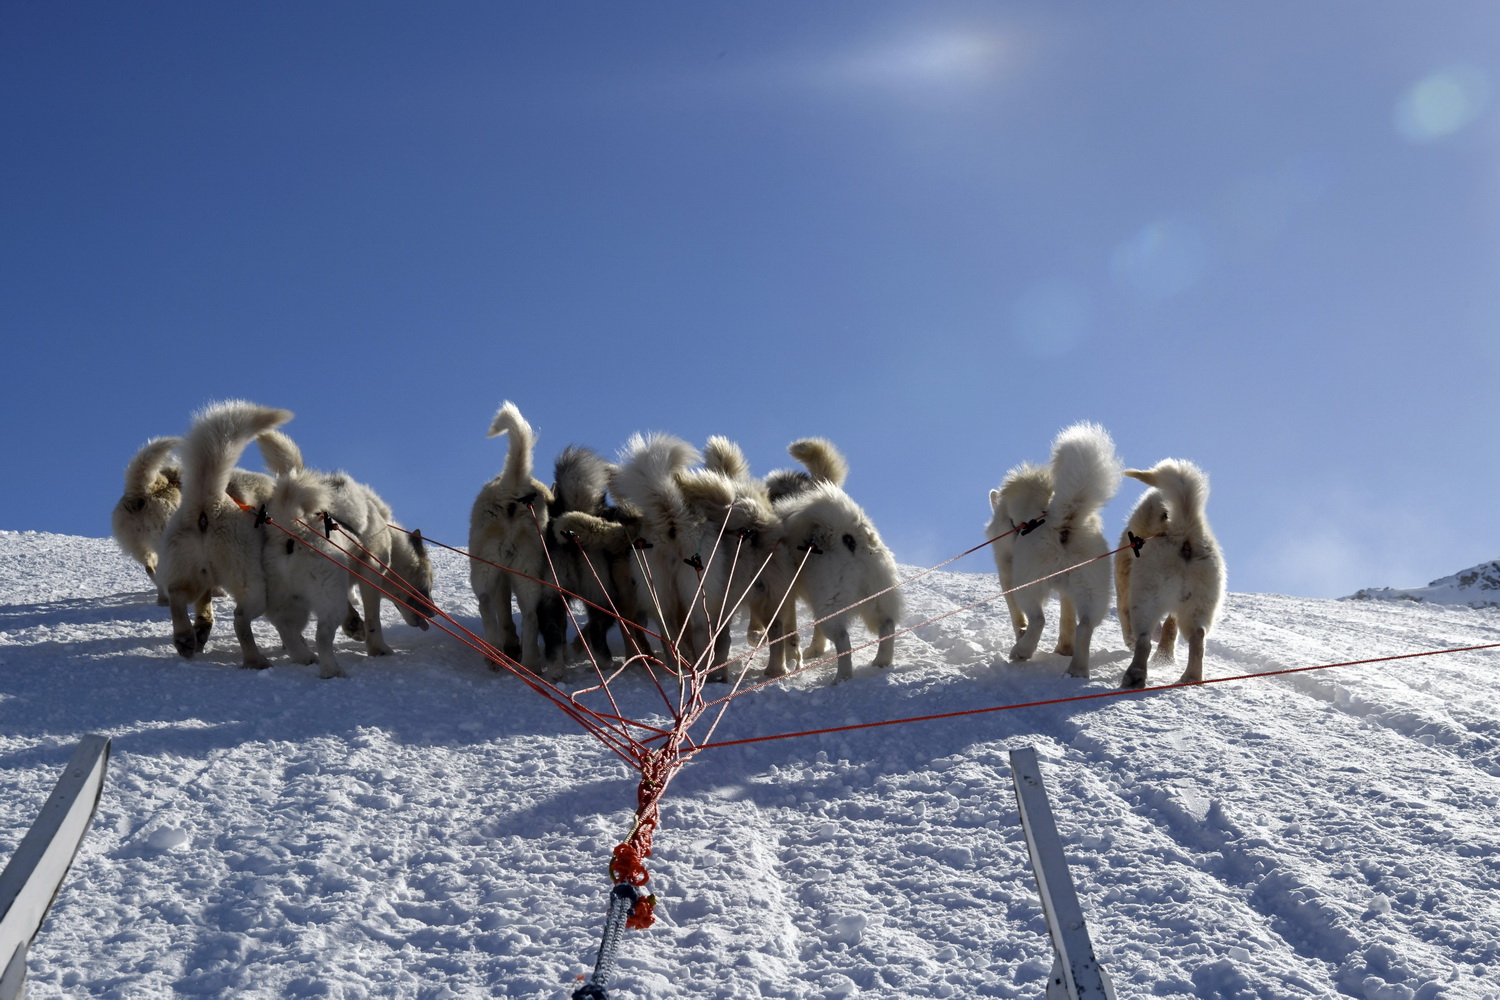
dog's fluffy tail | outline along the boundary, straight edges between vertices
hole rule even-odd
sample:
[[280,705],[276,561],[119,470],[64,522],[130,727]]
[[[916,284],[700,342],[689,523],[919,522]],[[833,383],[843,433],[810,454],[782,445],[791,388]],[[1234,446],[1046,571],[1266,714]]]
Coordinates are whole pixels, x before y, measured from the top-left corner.
[[168,457],[181,446],[182,439],[178,437],[157,437],[146,442],[130,461],[125,470],[123,496],[128,497],[143,497],[150,491],[157,478],[168,466]]
[[621,460],[611,479],[611,493],[618,499],[649,516],[684,522],[692,519],[675,480],[675,473],[700,461],[699,453],[687,442],[673,436],[659,433],[644,435],[636,433],[627,442],[620,456]]
[[596,513],[603,508],[609,470],[609,465],[603,458],[589,448],[569,444],[557,457],[554,464],[554,512],[581,511]]
[[302,454],[293,440],[280,431],[270,430],[257,436],[256,442],[268,471],[275,476],[282,476],[305,468]]
[[1071,517],[1087,516],[1100,510],[1114,495],[1118,488],[1121,475],[1120,463],[1109,435],[1101,425],[1080,422],[1065,429],[1055,439],[1051,463],[1054,495],[1048,510],[1049,519],[1066,520]]
[[496,414],[486,436],[494,437],[504,434],[509,436],[508,454],[502,474],[517,484],[528,482],[533,475],[533,454],[536,437],[532,427],[524,418],[514,403],[505,401]]
[[806,468],[814,482],[826,482],[842,487],[846,482],[849,470],[846,459],[832,442],[823,438],[805,438],[792,442],[788,447],[789,454]]
[[289,528],[297,518],[305,519],[314,514],[328,511],[330,501],[330,492],[321,477],[301,470],[293,470],[287,473],[279,475],[268,506],[273,518]]
[[737,481],[750,478],[750,465],[739,445],[726,437],[716,435],[709,438],[704,449],[703,460],[707,469]]
[[1192,461],[1170,458],[1161,461],[1150,470],[1125,470],[1123,474],[1143,482],[1158,490],[1167,508],[1169,526],[1189,531],[1201,530],[1206,523],[1206,503],[1209,492],[1208,475]]
[[240,400],[231,400],[209,405],[196,414],[193,425],[179,449],[183,462],[183,507],[189,509],[209,507],[223,501],[226,495],[231,471],[245,448],[251,440],[291,419],[293,415],[289,410],[266,407]]

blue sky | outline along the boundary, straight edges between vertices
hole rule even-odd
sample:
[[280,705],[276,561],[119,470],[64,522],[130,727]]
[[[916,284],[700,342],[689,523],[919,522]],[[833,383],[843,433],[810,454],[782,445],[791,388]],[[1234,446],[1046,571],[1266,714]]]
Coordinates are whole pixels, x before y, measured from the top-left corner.
[[[1500,369],[1500,7],[1490,3],[963,3],[7,4],[0,41],[0,321],[8,347],[0,416],[9,435],[0,527],[105,536],[126,460],[147,437],[184,431],[192,411],[211,399],[243,397],[295,411],[289,431],[314,466],[343,468],[380,489],[404,523],[463,545],[472,497],[503,461],[504,445],[483,436],[500,401],[513,399],[540,432],[539,465],[572,442],[612,455],[634,430],[737,438],[761,473],[789,463],[784,445],[806,434],[834,438],[851,460],[850,488],[903,562],[933,564],[980,541],[989,490],[1019,460],[1044,460],[1055,432],[1080,418],[1104,423],[1128,465],[1191,457],[1212,474],[1211,512],[1236,590],[1336,597],[1368,585],[1414,585],[1500,555],[1497,373]],[[1117,532],[1141,487],[1128,482],[1106,516]],[[983,552],[952,568],[990,571]]]

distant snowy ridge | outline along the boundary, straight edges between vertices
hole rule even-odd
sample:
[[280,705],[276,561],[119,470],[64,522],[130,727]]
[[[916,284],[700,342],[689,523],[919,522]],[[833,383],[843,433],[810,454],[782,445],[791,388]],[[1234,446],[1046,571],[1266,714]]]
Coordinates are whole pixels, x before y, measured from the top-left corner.
[[1361,589],[1346,600],[1396,600],[1478,608],[1500,608],[1500,559],[1467,569],[1453,575],[1430,582],[1426,587],[1402,589],[1392,588],[1373,588]]

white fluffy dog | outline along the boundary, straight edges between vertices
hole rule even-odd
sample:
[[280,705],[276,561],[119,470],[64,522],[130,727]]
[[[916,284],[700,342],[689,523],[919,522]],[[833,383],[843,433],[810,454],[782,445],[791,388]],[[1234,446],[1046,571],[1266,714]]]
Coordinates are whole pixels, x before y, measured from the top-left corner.
[[[235,469],[234,464],[250,440],[292,418],[291,412],[240,401],[229,401],[211,405],[198,413],[178,452],[182,458],[182,500],[163,532],[157,576],[169,599],[175,648],[188,659],[204,647],[213,624],[211,594],[219,586],[235,601],[234,626],[246,668],[264,668],[270,664],[257,645],[250,624],[266,610],[267,597],[262,548],[267,534],[253,509],[269,502],[275,482],[270,477]],[[189,607],[197,614],[190,620]]]
[[[1054,591],[1071,603],[1077,619],[1072,631],[1072,655],[1068,675],[1088,678],[1091,634],[1109,610],[1112,593],[1109,564],[1102,558],[1109,550],[1099,512],[1117,490],[1120,478],[1120,464],[1108,433],[1097,424],[1081,423],[1065,428],[1055,439],[1050,467],[1050,496],[1043,496],[1047,478],[1033,466],[1022,466],[1011,472],[993,500],[1005,499],[992,524],[997,527],[1001,516],[1014,525],[1033,525],[1027,533],[1012,535],[1011,570],[1016,591],[1013,623],[1023,629],[1011,653],[1011,660],[1026,660],[1034,654],[1044,626],[1043,601]],[[997,561],[1003,577],[1005,570],[997,543]]]
[[728,585],[729,562],[714,555],[722,525],[709,520],[698,505],[690,504],[683,492],[681,475],[701,459],[696,449],[679,438],[659,433],[630,437],[611,476],[610,492],[620,503],[640,516],[635,526],[640,586],[662,628],[662,640],[677,651],[675,657],[668,650],[668,665],[708,668],[717,646],[721,651],[729,633],[717,636],[710,620],[710,605],[721,608]]
[[123,492],[112,512],[112,534],[122,551],[142,566],[156,587],[158,605],[168,606],[166,591],[157,580],[158,545],[165,527],[181,500],[181,470],[170,458],[182,441],[177,437],[158,437],[150,440],[139,450],[126,467]]
[[[342,472],[328,473],[306,469],[291,439],[273,431],[257,439],[269,465],[279,473],[268,509],[273,521],[297,537],[271,538],[264,557],[268,576],[268,616],[285,640],[289,657],[301,663],[319,662],[321,677],[346,676],[334,657],[333,634],[341,621],[349,632],[352,613],[348,598],[351,581],[358,587],[365,617],[360,633],[370,657],[393,653],[383,634],[380,610],[382,597],[389,593],[405,623],[426,630],[431,605],[432,569],[419,531],[409,534],[395,525],[390,507],[371,488]],[[301,636],[310,613],[317,616],[316,655],[306,645]]]
[[1134,653],[1121,685],[1126,688],[1145,687],[1152,632],[1162,626],[1155,662],[1171,662],[1175,655],[1175,640],[1179,631],[1188,638],[1188,663],[1177,683],[1201,682],[1206,636],[1213,625],[1225,591],[1226,570],[1221,551],[1208,524],[1205,509],[1209,489],[1207,475],[1192,462],[1167,458],[1148,471],[1126,470],[1123,474],[1150,485],[1132,512],[1120,545],[1138,543],[1114,556],[1119,615],[1125,640]]
[[[507,456],[501,472],[482,487],[472,506],[469,539],[471,585],[477,599],[486,642],[532,671],[555,681],[563,675],[564,618],[559,593],[545,582],[550,580],[545,540],[553,497],[550,488],[533,477],[535,433],[514,403],[506,401],[496,413],[487,436],[509,435]],[[519,637],[510,611],[513,594],[521,617]]]
[[874,665],[884,667],[893,663],[894,631],[903,609],[895,560],[864,511],[842,489],[830,482],[820,482],[779,502],[775,509],[782,518],[785,537],[798,560],[806,553],[796,580],[797,594],[810,605],[824,632],[833,640],[837,654],[836,683],[853,677],[848,615],[856,613],[879,639]]

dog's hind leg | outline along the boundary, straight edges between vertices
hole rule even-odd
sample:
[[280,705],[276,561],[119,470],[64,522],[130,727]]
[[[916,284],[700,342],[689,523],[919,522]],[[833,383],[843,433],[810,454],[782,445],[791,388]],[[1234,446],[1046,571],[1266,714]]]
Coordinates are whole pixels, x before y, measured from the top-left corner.
[[1017,602],[1026,618],[1027,622],[1026,628],[1011,650],[1010,658],[1013,662],[1030,659],[1038,646],[1045,623],[1042,602],[1045,593],[1040,587],[1034,586],[1022,591],[1017,595]]
[[364,641],[367,636],[364,622],[351,600],[347,605],[342,628],[344,634],[356,641]]
[[[1074,601],[1069,593],[1063,592],[1059,596],[1059,629],[1057,643],[1054,649],[1055,654],[1063,656],[1074,656],[1076,636],[1079,624],[1078,615]],[[1085,646],[1085,664],[1083,676],[1087,677],[1087,654]]]
[[1153,662],[1168,663],[1175,661],[1175,646],[1178,633],[1178,624],[1175,616],[1169,616],[1164,619],[1160,629],[1156,653],[1153,658]]
[[318,612],[315,634],[315,642],[318,654],[319,669],[319,678],[324,679],[348,676],[336,657],[334,649],[334,640],[341,626],[343,617],[340,612],[324,613],[325,609]]
[[[394,652],[384,638],[380,614],[381,592],[374,584],[361,578],[358,584],[361,604],[364,609],[364,639],[368,656],[390,655]],[[319,615],[320,634],[323,615]]]
[[1072,658],[1067,672],[1068,676],[1087,680],[1090,675],[1089,661],[1092,635],[1095,628],[1094,622],[1088,616],[1078,619],[1072,632],[1071,652]]
[[1125,673],[1121,688],[1126,689],[1141,689],[1145,687],[1147,676],[1147,666],[1151,645],[1151,631],[1149,627],[1138,633],[1135,639],[1133,658]]
[[251,625],[254,619],[259,616],[263,608],[255,605],[237,604],[234,611],[234,630],[243,652],[242,666],[249,669],[266,669],[272,664],[258,648]]
[[840,623],[836,625],[828,623],[830,630],[829,634],[837,654],[837,663],[834,684],[853,679],[851,643],[847,625]]
[[1206,642],[1206,627],[1197,624],[1188,634],[1188,660],[1186,669],[1177,683],[1194,683],[1203,681],[1203,664]]
[[893,663],[895,622],[892,618],[888,617],[881,621],[879,629],[879,641],[873,665],[879,667],[888,667]]
[[[179,654],[184,658],[190,659],[204,647],[213,622],[211,600],[206,595],[196,602],[197,623],[189,613],[187,596],[179,592],[172,592],[170,596],[169,606],[173,629],[173,643]],[[206,616],[202,606],[209,601]]]

